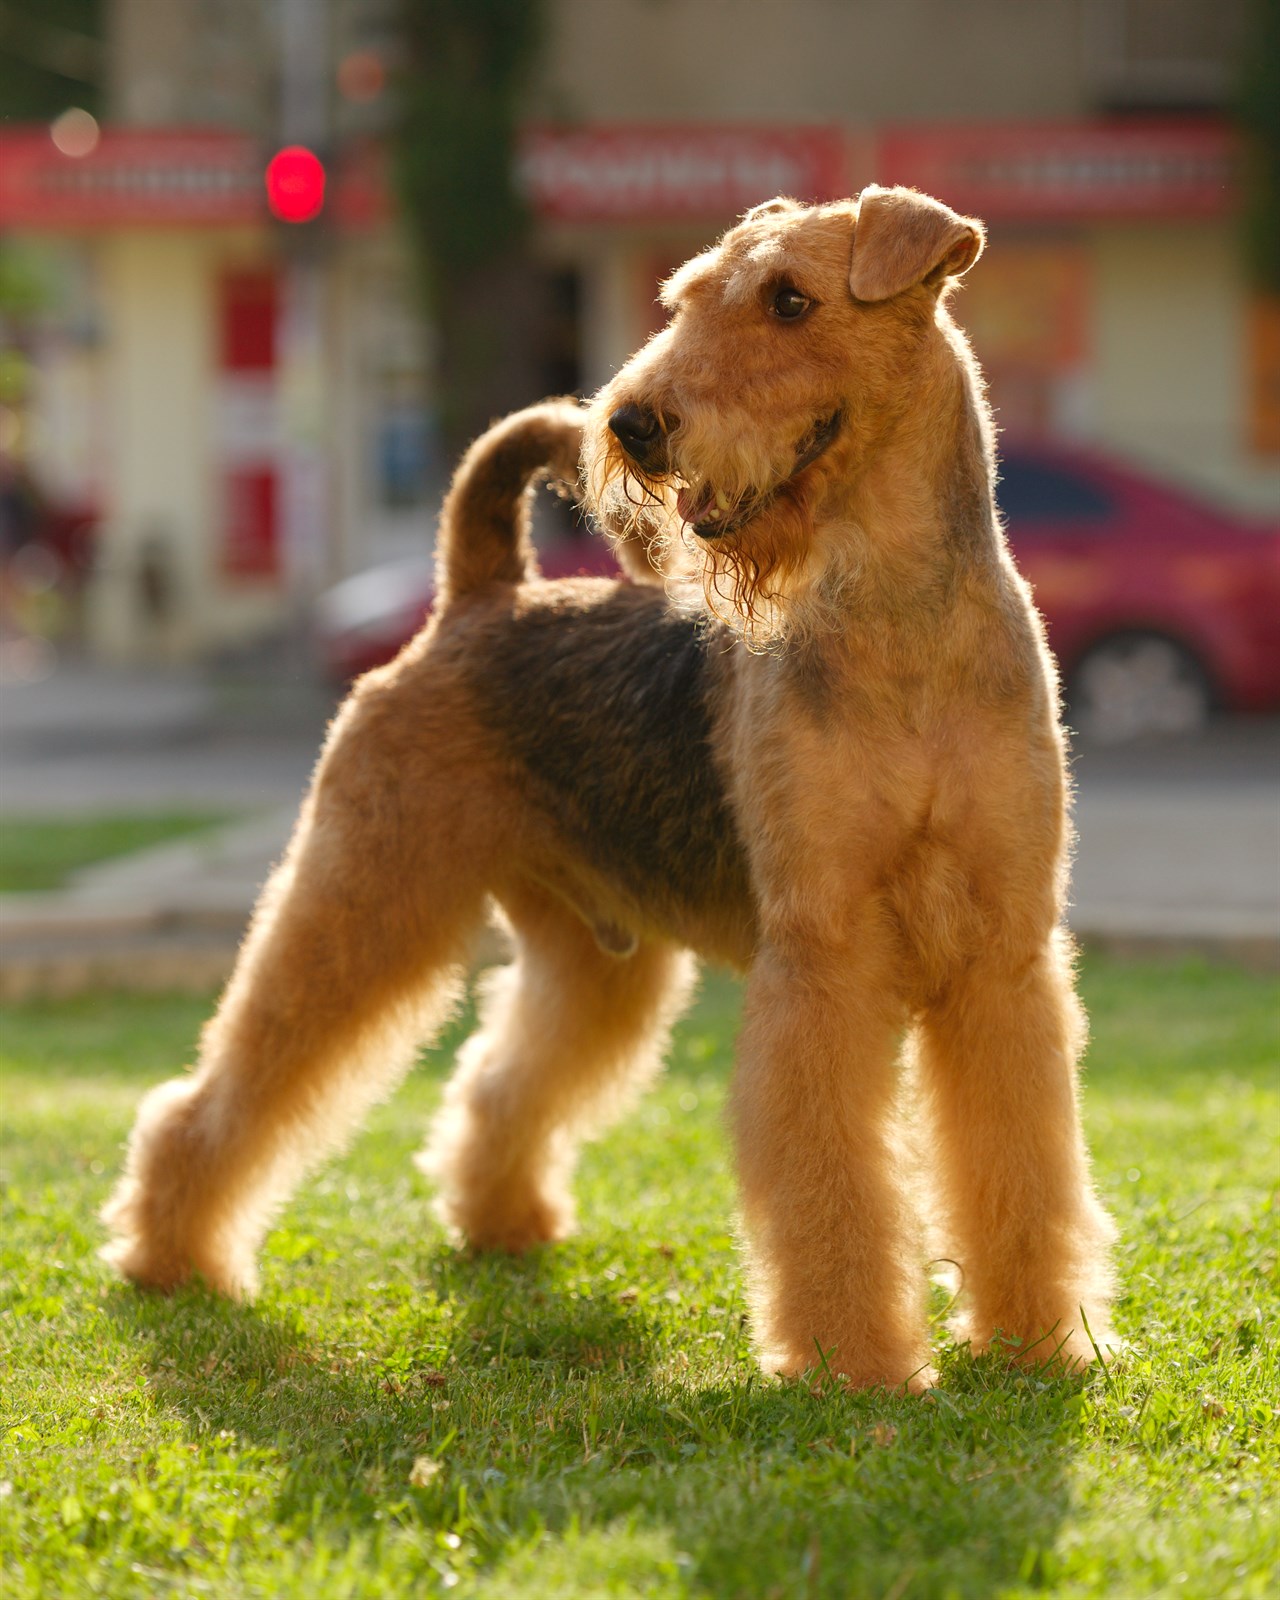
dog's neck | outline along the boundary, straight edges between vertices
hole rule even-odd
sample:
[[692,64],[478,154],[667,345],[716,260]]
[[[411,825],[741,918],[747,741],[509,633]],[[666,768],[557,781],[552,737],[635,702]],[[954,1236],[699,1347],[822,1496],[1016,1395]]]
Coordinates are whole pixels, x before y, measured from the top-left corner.
[[963,335],[942,311],[935,336],[925,341],[909,391],[914,402],[888,418],[862,463],[839,488],[824,518],[843,547],[832,566],[849,570],[849,541],[853,543],[860,603],[900,611],[905,600],[912,612],[934,614],[952,598],[966,577],[996,569],[1002,546],[992,494],[992,428],[981,380]]

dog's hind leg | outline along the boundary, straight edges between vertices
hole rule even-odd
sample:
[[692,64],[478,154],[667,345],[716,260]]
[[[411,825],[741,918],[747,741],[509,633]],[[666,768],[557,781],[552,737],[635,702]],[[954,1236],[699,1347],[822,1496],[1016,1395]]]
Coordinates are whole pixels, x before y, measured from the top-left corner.
[[671,1025],[688,998],[694,975],[692,958],[672,946],[642,941],[630,954],[607,954],[585,923],[544,890],[529,888],[502,898],[517,942],[515,961],[488,976],[479,1029],[465,1044],[420,1164],[440,1185],[440,1212],[472,1245],[516,1251],[566,1235],[574,1221],[569,1179],[578,1144],[659,1067]]
[[1069,959],[1056,939],[1028,960],[989,958],[966,972],[923,1020],[919,1057],[945,1216],[962,1271],[968,1335],[976,1349],[986,1348],[999,1334],[1028,1365],[1082,1365],[1093,1359],[1093,1343],[1112,1342],[1108,1316],[1111,1225],[1091,1186],[1077,1100],[1076,1062],[1083,1040],[1083,1018],[1073,991]]
[[237,1296],[255,1288],[255,1254],[273,1211],[307,1168],[342,1141],[371,1102],[390,1089],[411,1061],[415,1045],[438,1024],[460,986],[469,940],[483,912],[484,889],[475,864],[485,860],[486,809],[469,749],[456,754],[463,773],[450,772],[449,708],[423,737],[424,705],[367,679],[338,718],[288,851],[265,889],[219,1010],[204,1032],[195,1072],[155,1088],[140,1107],[124,1175],[103,1216],[115,1236],[104,1252],[123,1274],[143,1284],[169,1288],[197,1272],[212,1286]]

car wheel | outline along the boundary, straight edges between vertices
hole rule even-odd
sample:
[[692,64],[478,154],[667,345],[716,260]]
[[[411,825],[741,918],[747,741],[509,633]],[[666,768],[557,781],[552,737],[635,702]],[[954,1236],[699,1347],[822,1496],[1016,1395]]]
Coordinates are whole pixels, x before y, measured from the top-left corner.
[[1118,635],[1094,645],[1081,659],[1069,681],[1067,694],[1071,724],[1083,737],[1113,744],[1145,735],[1189,734],[1205,727],[1213,708],[1213,695],[1207,673],[1188,649],[1171,639],[1147,632]]

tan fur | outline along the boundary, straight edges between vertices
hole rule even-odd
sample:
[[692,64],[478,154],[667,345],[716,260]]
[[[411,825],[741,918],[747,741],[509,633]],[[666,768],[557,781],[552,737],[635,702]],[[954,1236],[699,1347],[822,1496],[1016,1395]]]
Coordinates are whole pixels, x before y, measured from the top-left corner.
[[[664,293],[673,318],[585,411],[554,401],[507,419],[468,452],[444,512],[438,614],[394,664],[361,680],[334,724],[287,857],[268,887],[195,1071],[147,1097],[108,1217],[113,1261],[136,1281],[166,1287],[196,1271],[231,1294],[253,1289],[255,1251],[274,1205],[395,1078],[453,1001],[472,935],[495,900],[513,929],[516,961],[489,979],[478,1033],[464,1048],[425,1156],[449,1224],[474,1245],[517,1249],[562,1236],[573,1220],[568,1178],[576,1146],[653,1073],[692,976],[686,948],[747,971],[746,1005],[732,1104],[756,1342],[769,1370],[831,1369],[852,1384],[921,1387],[929,1381],[920,1227],[903,1152],[901,1052],[907,1039],[936,1223],[963,1275],[963,1329],[977,1350],[999,1341],[1028,1363],[1083,1364],[1109,1338],[1108,1222],[1090,1185],[1075,1083],[1083,1031],[1062,919],[1070,829],[1056,684],[1039,623],[994,519],[991,428],[980,379],[945,294],[982,248],[981,226],[912,191],[875,190],[836,206],[769,202],[674,276]],[[525,485],[543,466],[562,470],[581,440],[587,499],[645,585],[537,581],[527,536]],[[805,297],[802,316],[780,316],[780,288]]]

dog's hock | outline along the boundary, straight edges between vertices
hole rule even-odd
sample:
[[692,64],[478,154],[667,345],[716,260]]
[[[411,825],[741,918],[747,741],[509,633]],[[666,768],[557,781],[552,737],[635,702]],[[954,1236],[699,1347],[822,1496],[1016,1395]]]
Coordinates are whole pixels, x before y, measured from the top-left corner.
[[849,285],[854,298],[866,302],[885,301],[925,281],[940,289],[946,279],[966,273],[981,254],[986,239],[982,225],[975,219],[962,217],[934,199],[905,188],[884,189],[872,184],[859,197]]

